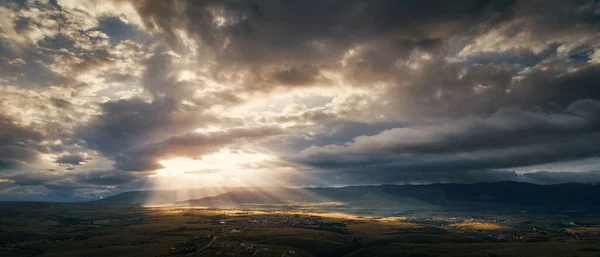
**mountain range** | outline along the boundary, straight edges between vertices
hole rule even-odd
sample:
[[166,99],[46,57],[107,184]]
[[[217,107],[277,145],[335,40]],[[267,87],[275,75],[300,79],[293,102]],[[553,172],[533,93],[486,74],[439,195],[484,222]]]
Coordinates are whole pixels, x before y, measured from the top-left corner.
[[301,188],[283,188],[279,187],[267,188],[211,188],[176,190],[133,191],[106,198],[98,202],[105,203],[150,204],[170,204],[180,206],[234,207],[259,204],[282,205],[332,203],[360,209],[396,209],[413,210],[458,209],[489,210],[487,209],[527,210],[600,210],[600,185],[592,184],[570,183],[551,185],[541,185],[518,182],[493,182],[489,183],[459,184],[401,185],[359,186],[335,187]]

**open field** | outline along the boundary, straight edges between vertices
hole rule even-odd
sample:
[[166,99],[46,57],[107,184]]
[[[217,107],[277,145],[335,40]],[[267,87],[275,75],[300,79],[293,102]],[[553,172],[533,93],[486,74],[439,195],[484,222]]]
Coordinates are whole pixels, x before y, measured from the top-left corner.
[[465,223],[457,223],[450,225],[450,227],[460,229],[481,230],[506,230],[510,229],[509,227],[502,225],[493,223],[475,222],[469,222]]
[[600,227],[593,223],[599,219],[583,214],[574,215],[556,214],[442,213],[429,214],[425,217],[361,217],[338,213],[265,211],[251,210],[225,210],[194,208],[167,208],[126,205],[32,203],[1,203],[0,208],[0,256],[204,256],[486,256],[600,256]]

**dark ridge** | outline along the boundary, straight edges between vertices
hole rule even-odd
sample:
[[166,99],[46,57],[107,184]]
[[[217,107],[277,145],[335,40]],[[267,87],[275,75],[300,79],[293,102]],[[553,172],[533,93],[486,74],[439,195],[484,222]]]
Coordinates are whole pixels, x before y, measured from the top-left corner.
[[127,192],[98,201],[102,203],[127,203],[132,204],[155,203],[175,203],[187,205],[220,206],[226,205],[253,204],[313,203],[334,201],[355,206],[359,206],[400,205],[418,209],[438,208],[451,209],[478,209],[535,210],[600,210],[600,186],[593,184],[570,183],[550,185],[541,185],[519,182],[487,182],[485,183],[463,184],[398,185],[361,186],[301,188],[297,189],[285,188],[227,188],[217,195],[214,189],[192,189],[186,190],[187,194],[183,199],[180,191],[170,190],[142,191]]

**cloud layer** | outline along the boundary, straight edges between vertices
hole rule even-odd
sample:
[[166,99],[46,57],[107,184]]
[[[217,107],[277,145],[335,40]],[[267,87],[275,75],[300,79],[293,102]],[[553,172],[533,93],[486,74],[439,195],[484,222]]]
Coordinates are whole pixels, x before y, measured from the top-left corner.
[[[189,160],[206,172],[187,170],[202,180],[212,181],[220,176],[244,180],[268,175],[284,185],[345,185],[349,184],[467,182],[510,180],[538,183],[600,182],[600,36],[600,4],[592,0],[510,1],[468,0],[450,4],[446,1],[264,1],[120,0],[6,1],[0,4],[0,192],[3,198],[80,200],[143,187],[162,173],[178,169],[167,165],[170,160]],[[216,159],[231,166],[210,163]],[[237,159],[228,163],[224,154]]]

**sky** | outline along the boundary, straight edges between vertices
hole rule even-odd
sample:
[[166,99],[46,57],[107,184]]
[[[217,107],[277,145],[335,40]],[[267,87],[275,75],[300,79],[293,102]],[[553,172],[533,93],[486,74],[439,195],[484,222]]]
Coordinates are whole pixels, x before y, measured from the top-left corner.
[[473,183],[509,180],[542,184],[574,182],[591,183],[600,182],[600,1],[577,0],[518,0],[408,1],[384,0],[361,1],[185,0],[82,0],[18,1],[0,1],[0,200],[88,201],[130,190],[199,187],[263,186],[334,186],[375,184]]

